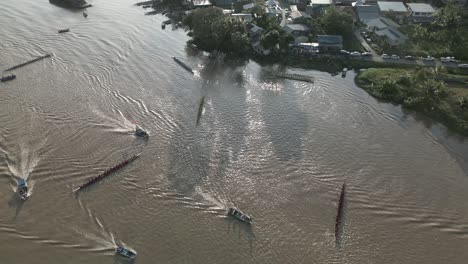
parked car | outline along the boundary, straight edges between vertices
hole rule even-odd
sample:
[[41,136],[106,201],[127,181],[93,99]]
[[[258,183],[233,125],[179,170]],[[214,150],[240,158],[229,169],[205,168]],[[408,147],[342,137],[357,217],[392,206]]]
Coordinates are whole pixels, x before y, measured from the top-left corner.
[[441,57],[440,60],[442,62],[451,62],[451,60],[452,62],[451,57]]
[[468,68],[468,64],[459,64],[458,67],[461,68]]
[[404,57],[406,60],[414,60],[416,59],[412,56],[409,55]]
[[372,39],[368,38],[365,40],[368,42],[372,42]]
[[350,52],[345,50],[340,50],[340,54],[345,55],[350,55]]
[[393,54],[392,56],[391,54],[391,59],[399,60],[400,58],[400,56]]
[[386,54],[382,54],[381,57],[381,58],[385,59],[389,59],[390,57],[390,56]]
[[361,53],[356,51],[354,51],[349,54],[352,56],[357,57],[361,56]]
[[364,52],[360,55],[363,56],[372,56],[372,54],[368,52]]
[[422,58],[424,61],[434,61],[434,58],[430,56],[429,56]]

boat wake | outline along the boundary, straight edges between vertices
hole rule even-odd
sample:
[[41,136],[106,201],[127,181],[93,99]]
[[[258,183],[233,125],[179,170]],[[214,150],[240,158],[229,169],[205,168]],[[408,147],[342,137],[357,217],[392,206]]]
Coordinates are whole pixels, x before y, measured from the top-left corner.
[[93,112],[103,119],[105,120],[105,124],[100,124],[107,127],[110,127],[112,131],[118,132],[121,133],[134,133],[136,128],[136,125],[132,121],[125,117],[121,111],[117,110],[118,114],[118,118],[114,118],[103,113],[96,109],[93,109]]

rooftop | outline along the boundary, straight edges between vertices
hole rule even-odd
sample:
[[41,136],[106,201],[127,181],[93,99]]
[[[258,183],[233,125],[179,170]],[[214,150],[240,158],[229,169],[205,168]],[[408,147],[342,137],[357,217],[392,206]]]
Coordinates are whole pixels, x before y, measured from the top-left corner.
[[423,3],[408,3],[408,8],[414,12],[423,13],[434,13],[435,11],[435,10],[431,5]]
[[379,12],[379,7],[376,5],[361,5],[359,6],[355,6],[359,19],[362,21],[378,18],[380,16]]
[[314,5],[329,5],[333,4],[332,0],[311,0],[311,4]]
[[380,9],[380,11],[387,12],[408,12],[407,8],[406,7],[403,3],[404,2],[388,2],[378,1],[377,3]]
[[408,39],[408,37],[396,29],[392,28],[388,28],[374,32],[379,36],[385,36],[390,39],[399,41]]
[[209,6],[213,4],[209,1],[211,0],[192,0],[193,5],[196,6]]
[[367,20],[363,22],[370,28],[375,28],[379,30],[390,27],[396,28],[400,27],[399,25],[392,20],[384,17],[378,17],[378,18]]
[[284,28],[287,32],[290,31],[310,31],[311,29],[311,28],[305,25],[299,24],[287,24]]
[[340,35],[318,35],[317,38],[318,43],[323,44],[341,44],[343,43],[342,36]]

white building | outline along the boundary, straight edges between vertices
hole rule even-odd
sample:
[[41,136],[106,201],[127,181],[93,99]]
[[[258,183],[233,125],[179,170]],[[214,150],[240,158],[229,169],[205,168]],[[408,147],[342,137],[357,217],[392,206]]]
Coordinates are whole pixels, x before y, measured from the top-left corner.
[[407,4],[410,15],[413,22],[420,23],[429,23],[433,22],[436,11],[431,5],[423,3],[411,3]]

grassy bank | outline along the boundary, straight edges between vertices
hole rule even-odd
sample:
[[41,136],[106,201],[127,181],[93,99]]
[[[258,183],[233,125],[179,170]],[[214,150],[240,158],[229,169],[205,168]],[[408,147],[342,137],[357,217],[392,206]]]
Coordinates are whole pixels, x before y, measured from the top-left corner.
[[452,77],[450,74],[439,68],[409,69],[395,69],[384,68],[380,69],[370,69],[360,72],[356,77],[356,83],[374,97],[390,102],[401,104],[405,107],[411,109],[421,112],[431,117],[444,124],[448,127],[464,135],[468,136],[468,97],[465,92],[467,86],[453,87],[448,86],[445,82],[439,79]]

